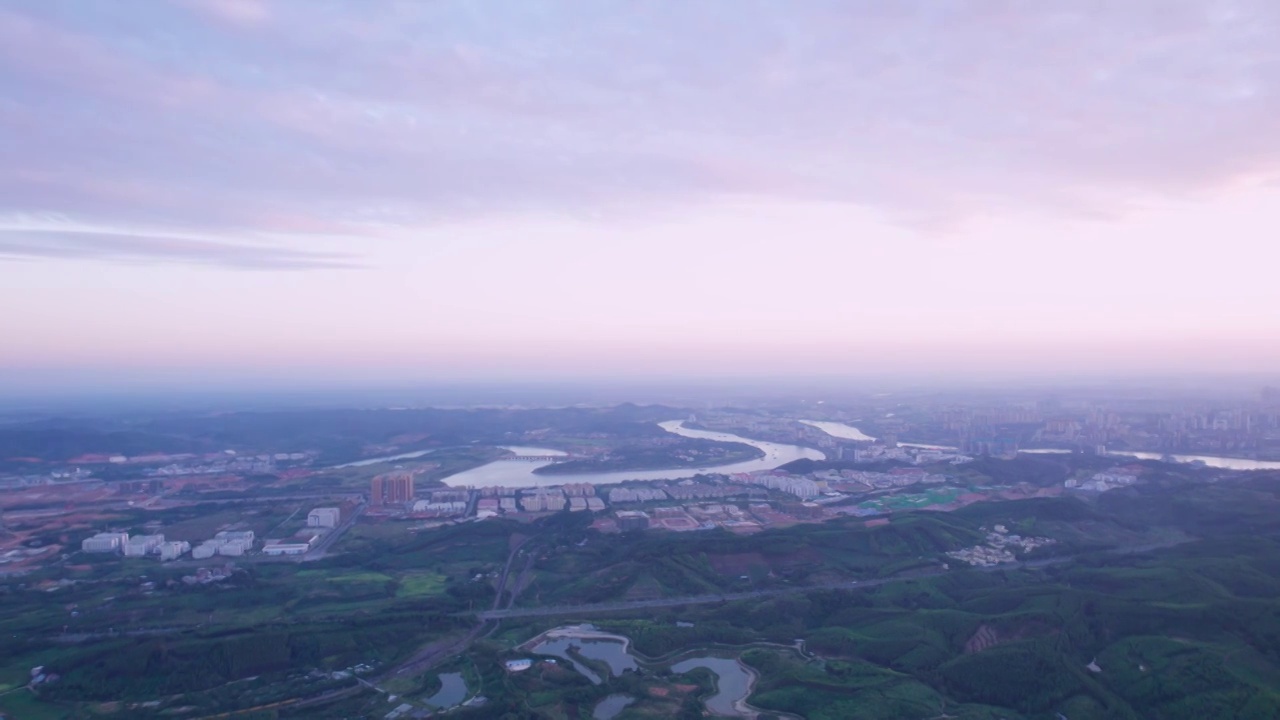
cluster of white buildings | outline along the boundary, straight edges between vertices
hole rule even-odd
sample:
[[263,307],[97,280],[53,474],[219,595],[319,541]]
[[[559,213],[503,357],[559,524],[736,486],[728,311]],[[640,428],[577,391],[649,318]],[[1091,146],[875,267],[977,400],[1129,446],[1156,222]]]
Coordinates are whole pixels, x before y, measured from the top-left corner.
[[987,533],[987,544],[945,553],[949,557],[960,560],[975,566],[987,567],[1016,561],[1015,551],[1027,552],[1036,548],[1057,543],[1054,539],[1039,537],[1025,537],[1009,533],[1004,525],[996,525],[993,532]]
[[527,512],[542,512],[563,510],[566,506],[567,500],[563,492],[557,488],[537,488],[530,492],[523,493],[520,498],[520,507]]
[[203,542],[192,550],[192,557],[196,559],[206,559],[217,555],[234,557],[241,556],[253,549],[255,542],[255,535],[252,530],[244,531],[222,531],[215,534],[214,538]]
[[917,468],[912,468],[890,473],[849,470],[836,471],[832,470],[816,473],[815,478],[830,483],[856,483],[865,485],[870,489],[885,489],[895,487],[903,487],[921,483],[937,484],[945,482],[947,478],[943,475],[927,473]]
[[856,462],[871,462],[895,460],[921,465],[938,463],[950,461],[953,465],[971,462],[974,458],[961,454],[955,449],[939,447],[919,447],[908,445],[890,446],[879,442],[871,445],[852,449],[852,460]]
[[81,550],[85,552],[101,553],[120,552],[128,541],[129,537],[128,533],[122,532],[100,532],[82,542]]
[[124,532],[102,532],[82,541],[81,551],[93,553],[114,553],[119,552],[128,557],[142,557],[155,554],[163,561],[175,560],[190,550],[190,544],[184,541],[165,541],[164,535],[158,534],[130,536]]
[[1103,492],[1119,487],[1129,486],[1137,482],[1137,475],[1112,470],[1097,473],[1088,479],[1070,478],[1063,482],[1066,488]]
[[669,499],[667,492],[660,488],[650,488],[640,487],[638,488],[619,488],[611,490],[608,497],[610,503],[640,502],[664,500]]
[[743,494],[746,489],[739,485],[711,485],[689,481],[684,481],[663,488],[672,499],[681,500],[696,500],[727,497]]
[[465,512],[467,507],[467,502],[463,501],[443,501],[417,500],[412,507],[413,512],[432,512],[442,514],[461,514]]
[[571,512],[586,511],[603,511],[605,507],[603,500],[595,496],[587,497],[574,496],[569,498],[569,509]]
[[740,473],[732,476],[735,481],[745,484],[757,485],[796,496],[802,499],[809,499],[817,496],[821,490],[817,482],[809,478],[770,471],[763,471],[752,473]]

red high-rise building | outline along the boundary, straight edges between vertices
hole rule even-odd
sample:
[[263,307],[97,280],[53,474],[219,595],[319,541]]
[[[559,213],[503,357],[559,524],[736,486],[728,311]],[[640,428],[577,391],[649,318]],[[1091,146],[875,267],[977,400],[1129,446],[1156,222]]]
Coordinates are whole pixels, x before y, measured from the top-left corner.
[[412,473],[401,472],[399,473],[390,473],[376,476],[372,479],[370,501],[374,505],[400,504],[411,502],[414,498],[414,482]]

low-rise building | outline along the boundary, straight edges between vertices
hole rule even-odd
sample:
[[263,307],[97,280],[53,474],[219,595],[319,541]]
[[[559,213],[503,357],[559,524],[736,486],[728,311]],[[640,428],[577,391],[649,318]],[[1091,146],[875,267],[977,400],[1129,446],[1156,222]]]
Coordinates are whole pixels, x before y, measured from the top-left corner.
[[333,507],[322,507],[311,510],[308,515],[307,522],[308,527],[335,528],[339,523],[341,514],[339,508]]
[[288,555],[299,555],[304,554],[312,547],[308,544],[302,543],[278,543],[276,544],[268,545],[263,548],[264,553],[271,556]]
[[414,503],[413,508],[413,512],[430,512],[442,514],[460,514],[465,512],[467,504],[465,501],[434,501],[419,500]]
[[558,489],[537,488],[531,492],[525,492],[520,498],[520,506],[527,512],[562,511],[567,504],[565,495]]
[[121,532],[102,532],[82,541],[82,551],[94,553],[120,552],[129,541],[129,534]]
[[224,542],[217,550],[219,555],[228,556],[241,556],[252,549],[253,545],[253,541],[244,539],[235,539]]
[[615,514],[618,528],[623,531],[629,531],[642,530],[647,528],[649,524],[649,515],[641,511],[617,511]]
[[162,561],[168,561],[175,560],[190,550],[191,548],[189,543],[185,541],[171,541],[169,542],[163,542],[157,546],[157,551]]
[[610,491],[609,498],[610,503],[641,502],[669,499],[667,492],[658,488],[638,487],[636,488],[618,488]]
[[153,535],[140,535],[131,537],[123,546],[124,555],[128,557],[141,557],[156,552],[159,546],[166,541],[163,534],[155,534]]
[[191,552],[194,559],[208,559],[216,554],[221,543],[214,541],[206,541],[195,547]]

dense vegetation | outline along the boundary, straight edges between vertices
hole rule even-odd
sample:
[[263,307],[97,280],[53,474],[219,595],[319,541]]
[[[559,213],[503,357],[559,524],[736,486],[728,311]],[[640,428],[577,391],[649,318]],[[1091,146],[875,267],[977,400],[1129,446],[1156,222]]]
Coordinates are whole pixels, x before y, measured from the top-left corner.
[[465,410],[431,409],[409,410],[313,410],[201,414],[149,415],[135,419],[105,418],[44,419],[0,425],[0,470],[29,470],[27,463],[11,461],[15,458],[38,458],[48,461],[63,461],[85,454],[120,454],[214,452],[230,448],[255,452],[320,450],[324,462],[342,462],[361,457],[365,445],[391,443],[403,438],[416,438],[408,445],[427,447],[510,442],[513,435],[539,430],[582,435],[601,433],[625,437],[666,436],[654,423],[678,417],[681,411],[658,406],[623,405],[598,409],[579,408],[512,410],[487,409]]
[[[89,717],[101,702],[139,703],[160,698],[206,710],[267,705],[280,699],[350,689],[353,693],[322,706],[279,710],[281,717],[382,717],[386,700],[330,673],[361,663],[390,668],[429,643],[449,642],[476,626],[468,612],[494,605],[494,580],[514,547],[523,547],[510,573],[516,608],[756,590],[768,591],[750,600],[505,622],[486,631],[451,665],[490,700],[485,706],[457,711],[458,717],[581,718],[608,692],[624,692],[642,698],[619,717],[697,717],[709,686],[705,673],[674,677],[655,665],[596,686],[569,670],[548,666],[513,677],[500,668],[515,646],[552,625],[584,620],[626,635],[645,659],[669,659],[697,646],[735,653],[761,674],[750,703],[765,710],[814,718],[1049,718],[1280,718],[1280,475],[1231,473],[1150,463],[1143,483],[1086,499],[1069,497],[975,504],[950,513],[906,512],[873,527],[855,518],[739,536],[726,532],[600,534],[585,514],[560,513],[530,525],[491,520],[414,533],[394,523],[356,525],[332,557],[318,562],[246,564],[220,585],[191,587],[178,579],[191,569],[106,558],[7,581],[0,589],[0,685],[25,683],[29,667],[42,664],[63,678],[38,692],[46,717]],[[945,552],[978,543],[996,522],[1020,534],[1054,537],[1058,543],[1027,558],[1051,561],[992,570],[941,568]],[[1070,458],[1029,464],[988,461],[967,470],[990,484],[1023,478],[1043,484],[1077,469]],[[419,695],[438,685],[437,670],[406,680],[401,692]],[[855,590],[820,587],[838,581],[897,578]],[[0,708],[30,707],[33,695],[0,695]],[[132,705],[128,717],[148,717],[149,709]],[[168,520],[194,523],[189,510]]]
[[744,443],[728,443],[692,438],[675,438],[668,435],[663,445],[625,445],[612,449],[606,457],[572,460],[536,468],[533,473],[547,475],[570,475],[574,474],[633,470],[715,466],[746,461],[763,457],[763,451]]

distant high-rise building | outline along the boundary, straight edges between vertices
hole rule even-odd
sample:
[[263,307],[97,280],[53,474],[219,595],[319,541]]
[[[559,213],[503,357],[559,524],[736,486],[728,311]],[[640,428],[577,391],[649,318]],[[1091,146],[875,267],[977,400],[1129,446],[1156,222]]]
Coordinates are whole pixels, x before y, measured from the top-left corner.
[[392,473],[375,476],[372,480],[370,502],[374,505],[401,504],[411,502],[414,497],[414,482],[412,473],[402,472],[404,473]]

